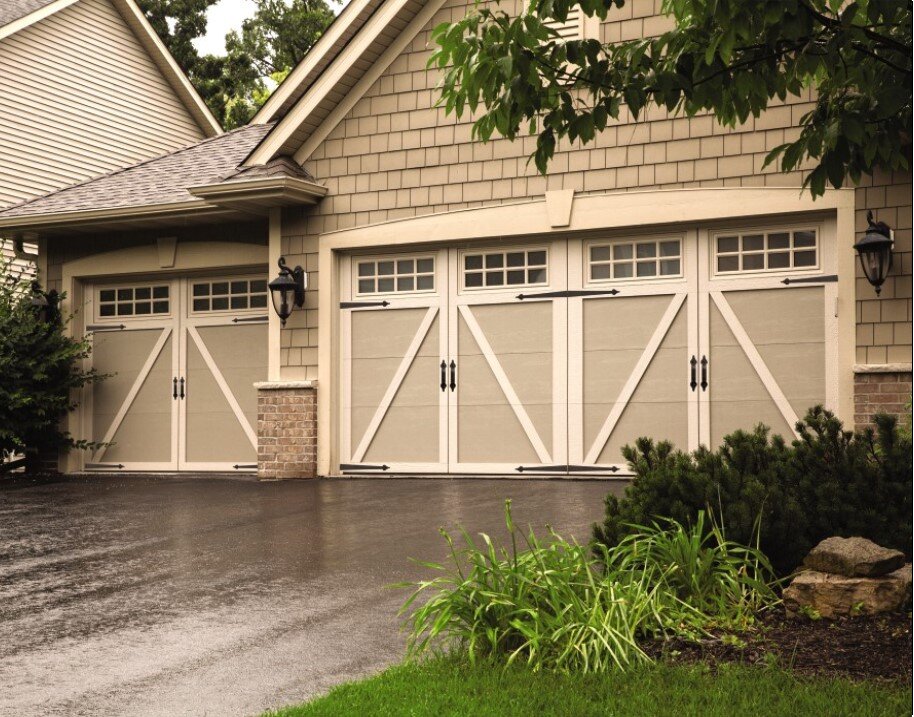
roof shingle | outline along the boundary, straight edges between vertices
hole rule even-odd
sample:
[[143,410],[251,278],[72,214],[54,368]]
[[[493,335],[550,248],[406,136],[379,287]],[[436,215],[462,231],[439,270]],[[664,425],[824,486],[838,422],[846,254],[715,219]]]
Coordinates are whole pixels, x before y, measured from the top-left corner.
[[2,0],[0,3],[0,27],[4,26],[50,4],[56,0]]

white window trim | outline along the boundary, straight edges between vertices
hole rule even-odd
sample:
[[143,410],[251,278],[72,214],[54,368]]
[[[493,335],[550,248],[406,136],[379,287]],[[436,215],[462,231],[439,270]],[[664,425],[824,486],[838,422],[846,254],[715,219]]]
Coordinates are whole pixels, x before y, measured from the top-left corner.
[[[165,281],[143,281],[116,283],[100,283],[95,285],[92,292],[93,302],[93,323],[120,323],[126,321],[136,322],[141,321],[159,321],[173,318],[176,298],[174,286],[171,280]],[[100,293],[105,290],[112,290],[116,292],[121,289],[153,288],[166,286],[168,290],[168,303],[169,311],[165,313],[159,313],[101,316],[101,309],[102,303],[115,306],[119,303],[117,299],[113,302],[108,301],[102,302]],[[135,305],[137,301],[135,296],[129,302]],[[164,300],[149,298],[150,302]],[[147,300],[140,299],[141,303]]]
[[[380,297],[405,297],[425,295],[435,295],[439,292],[438,257],[433,251],[428,253],[402,254],[380,254],[356,256],[352,257],[351,265],[353,296],[361,298]],[[420,272],[424,276],[431,276],[433,281],[433,287],[429,289],[417,289],[402,291],[380,292],[359,292],[359,275],[358,270],[360,264],[370,262],[412,260],[416,262],[427,259],[432,261],[432,272]],[[390,277],[396,279],[398,275],[396,272]],[[412,276],[418,276],[419,272],[414,272]],[[380,275],[374,274],[373,278],[377,279]],[[405,274],[399,276],[410,276]]]
[[[592,239],[584,242],[584,249],[582,258],[583,264],[582,268],[585,285],[601,286],[618,283],[655,283],[671,281],[681,281],[685,275],[685,254],[684,237],[680,234],[670,234],[672,235],[615,237],[611,239]],[[590,258],[591,248],[595,246],[601,247],[622,244],[656,243],[659,251],[659,243],[676,240],[679,244],[680,250],[679,256],[667,258],[679,260],[680,265],[678,274],[646,276],[640,276],[597,279],[592,279],[590,270],[592,265]],[[637,264],[637,257],[633,257],[632,263]],[[654,258],[658,260],[663,258],[658,256]],[[599,264],[612,262],[596,262]]]
[[[205,297],[195,297],[193,293],[194,284],[203,283],[213,284],[221,282],[246,281],[250,282],[259,280],[268,281],[266,277],[249,274],[233,275],[234,276],[192,277],[187,278],[186,316],[191,317],[206,317],[211,316],[216,317],[228,315],[246,314],[263,314],[269,312],[271,308],[271,300],[269,288],[266,292],[266,306],[240,309],[229,308],[222,310],[194,310],[193,305],[194,299],[205,298],[212,299],[212,294]],[[229,300],[229,305],[232,294],[225,295]],[[249,291],[246,295],[250,299],[252,295]]]
[[[460,250],[458,254],[458,285],[460,293],[495,293],[527,288],[536,288],[549,287],[552,276],[550,268],[551,254],[549,245],[542,245],[521,245],[506,247],[472,248]],[[506,283],[499,286],[490,286],[468,287],[465,283],[465,278],[467,271],[465,267],[465,255],[488,255],[501,254],[505,256],[509,253],[520,252],[530,253],[528,252],[542,251],[546,254],[545,262],[542,266],[545,272],[545,281],[536,283],[510,284]],[[486,274],[485,263],[483,258],[483,270],[470,270],[470,273]],[[505,272],[510,269],[506,265],[500,268]],[[523,270],[527,271],[529,265],[525,263]],[[539,264],[533,266],[539,269]]]
[[[816,273],[821,271],[822,261],[822,228],[818,225],[805,225],[767,225],[735,228],[727,230],[716,230],[709,232],[710,244],[708,254],[711,264],[709,268],[711,277],[725,279],[763,275],[786,275]],[[815,265],[796,267],[770,268],[726,271],[718,271],[718,258],[717,243],[719,237],[728,236],[736,236],[741,237],[748,234],[760,234],[764,235],[787,232],[792,234],[799,231],[812,231],[816,236],[814,247],[801,248],[800,251],[816,250],[816,261]],[[740,249],[738,253],[725,253],[725,255],[742,257],[743,253]],[[769,252],[765,250],[760,252],[749,252],[753,254],[760,254],[766,257]],[[795,250],[791,248],[788,253],[792,255]]]

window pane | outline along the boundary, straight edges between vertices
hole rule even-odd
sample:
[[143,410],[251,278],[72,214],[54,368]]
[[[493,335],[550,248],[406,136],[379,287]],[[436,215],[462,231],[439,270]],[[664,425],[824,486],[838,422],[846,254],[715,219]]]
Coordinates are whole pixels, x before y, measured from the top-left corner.
[[486,268],[498,268],[503,267],[504,263],[504,256],[501,254],[488,254],[485,258],[485,264]]
[[667,260],[661,260],[660,265],[660,273],[667,276],[678,275],[680,272],[680,263],[679,259],[669,259]]
[[599,247],[591,247],[590,254],[591,252],[591,261],[608,261],[610,258],[610,247],[606,246],[601,246]]
[[115,315],[115,305],[111,304],[100,305],[99,315],[104,317],[113,316]]
[[434,277],[431,275],[427,275],[425,276],[419,276],[417,279],[417,290],[432,290],[434,287]]
[[359,293],[373,293],[375,289],[373,279],[362,279],[358,281],[359,290],[358,288]]
[[385,293],[394,291],[394,278],[379,278],[377,284],[379,292]]
[[614,278],[631,278],[633,275],[633,264],[625,263],[623,264],[614,264],[613,266]]
[[546,279],[546,268],[540,268],[538,269],[532,269],[528,270],[528,283],[534,284],[539,283],[545,283]]
[[669,241],[667,242],[661,242],[660,247],[660,255],[666,257],[675,256],[679,256],[680,252],[680,241]]
[[232,281],[231,284],[231,293],[235,294],[248,293],[248,281]]
[[794,233],[794,247],[813,247],[816,243],[816,236],[814,231],[798,231]]
[[228,301],[228,297],[214,297],[212,300],[212,310],[216,311],[221,310],[226,310],[229,308]]
[[546,251],[533,251],[528,253],[528,265],[546,265]]
[[794,253],[794,266],[798,267],[815,266],[816,264],[816,251],[800,251]]
[[465,269],[469,270],[474,269],[481,269],[483,265],[482,255],[466,255],[465,258]]
[[636,253],[638,258],[647,258],[656,256],[656,252],[657,248],[655,243],[642,243],[636,245]]
[[158,286],[153,288],[153,298],[158,299],[165,299],[169,297],[169,286]]
[[151,287],[142,287],[135,290],[135,300],[148,300],[151,296]]
[[229,286],[228,282],[218,282],[212,284],[212,293],[215,295],[225,295],[229,293]]
[[414,291],[414,278],[411,276],[408,277],[399,277],[397,280],[397,291]]
[[117,311],[118,315],[124,316],[133,314],[133,305],[128,303],[126,304],[117,304]]
[[525,276],[526,272],[522,269],[518,270],[511,270],[507,272],[507,283],[511,285],[525,284]]
[[429,273],[433,272],[434,266],[434,259],[429,258],[418,260],[417,265],[417,273]]
[[209,284],[205,283],[199,283],[193,285],[193,296],[209,296]]
[[769,249],[782,249],[789,248],[790,242],[790,237],[788,233],[784,232],[785,233],[779,233],[769,234],[767,238]]
[[776,252],[768,255],[768,268],[773,269],[789,268],[790,264],[790,256],[789,252]]
[[739,257],[735,255],[731,256],[722,256],[718,257],[718,272],[724,272],[739,271]]
[[764,254],[751,254],[743,256],[743,270],[756,270],[764,268]]
[[492,272],[486,272],[486,286],[500,286],[504,284],[504,276],[503,272],[499,271]]
[[621,244],[613,246],[613,258],[619,260],[624,260],[631,259],[633,255],[633,248],[631,244]]
[[737,252],[739,249],[738,237],[732,236],[728,236],[724,237],[718,237],[717,244],[717,251],[721,253]]
[[523,267],[525,264],[525,256],[524,252],[512,252],[507,254],[507,267]]
[[611,275],[610,273],[611,269],[610,265],[606,264],[591,265],[591,280],[598,280],[609,279]]
[[248,298],[245,294],[245,296],[231,296],[231,309],[248,309]]
[[375,272],[375,266],[373,262],[364,262],[358,264],[358,274],[360,277],[373,276]]
[[118,300],[123,301],[128,301],[132,300],[133,296],[133,291],[130,287],[125,289],[118,289],[117,294]]
[[747,235],[742,237],[742,245],[743,251],[756,251],[764,249],[764,235]]
[[151,304],[148,300],[144,302],[139,302],[135,304],[135,313],[138,315],[147,315],[151,313]]
[[267,296],[262,294],[260,295],[251,296],[250,301],[250,308],[265,308],[267,305]]
[[646,277],[655,276],[657,271],[656,263],[652,261],[650,262],[639,262],[637,265],[637,276],[642,277]]
[[111,289],[100,290],[100,301],[114,301],[116,295],[115,290]]
[[209,299],[193,299],[193,310],[196,312],[209,310]]
[[414,273],[414,260],[399,260],[397,263],[397,274],[410,274]]
[[250,282],[250,289],[251,293],[265,293],[267,290],[267,284],[266,280],[254,280]]
[[153,304],[153,313],[157,314],[164,313],[168,313],[169,309],[168,301],[154,301]]
[[465,286],[473,288],[477,287],[481,287],[483,285],[481,273],[467,273],[465,276]]
[[378,262],[377,267],[378,275],[390,276],[394,274],[394,261],[384,261],[382,262]]

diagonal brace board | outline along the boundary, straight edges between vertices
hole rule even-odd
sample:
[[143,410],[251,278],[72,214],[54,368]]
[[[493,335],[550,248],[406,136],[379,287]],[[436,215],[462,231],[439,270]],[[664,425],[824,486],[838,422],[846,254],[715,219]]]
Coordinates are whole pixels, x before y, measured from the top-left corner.
[[788,425],[798,438],[795,426],[799,419],[796,413],[783,392],[727,300],[720,291],[713,291],[709,294],[729,327],[737,341]]
[[397,393],[438,313],[438,307],[430,307],[422,320],[418,329],[392,379],[359,444],[352,456],[351,463],[357,463],[361,462]]
[[[110,444],[145,382],[170,336],[172,331],[171,327],[166,327],[162,331],[153,348],[139,372],[135,380],[102,440],[103,444]],[[108,447],[104,445],[93,455],[93,462],[100,463]]]
[[622,388],[619,395],[584,460],[584,464],[595,464],[632,396],[637,388],[682,306],[686,297],[686,293],[677,293],[673,298],[641,355],[628,379]]
[[204,361],[249,440],[255,451],[257,447],[257,436],[240,406],[232,391],[198,332],[196,327],[188,326],[187,331],[196,345]]
[[459,305],[459,310],[469,330],[480,349],[504,394],[539,458],[544,463],[551,463],[552,459],[537,431],[485,336],[475,317],[467,305]]

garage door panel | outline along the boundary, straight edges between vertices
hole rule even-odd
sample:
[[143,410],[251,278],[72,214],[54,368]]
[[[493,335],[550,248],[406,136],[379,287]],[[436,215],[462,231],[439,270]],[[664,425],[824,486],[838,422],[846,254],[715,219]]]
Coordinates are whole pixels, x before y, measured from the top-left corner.
[[457,408],[458,431],[458,442],[457,459],[460,464],[533,464],[541,462],[525,431],[518,421],[512,408],[506,403],[481,406],[461,405]]
[[93,335],[93,366],[101,374],[108,375],[106,379],[93,385],[94,439],[100,440],[123,404],[135,382],[143,365],[162,334],[163,329],[155,328],[146,330],[100,332]]
[[[630,350],[639,352],[643,350],[670,304],[671,295],[656,295],[658,296],[618,297],[606,299],[588,299],[583,302],[583,319],[585,328],[584,341],[584,351],[609,351]],[[670,337],[671,345],[685,345],[686,337],[684,327],[679,334]]]
[[604,465],[623,464],[622,448],[626,445],[633,445],[638,437],[649,437],[657,441],[663,440],[670,441],[678,448],[685,449],[688,445],[688,412],[686,402],[646,402],[630,401],[626,406],[614,430],[594,463]]
[[439,411],[437,403],[430,405],[391,406],[373,438],[364,456],[365,461],[371,463],[436,463],[439,459]]

